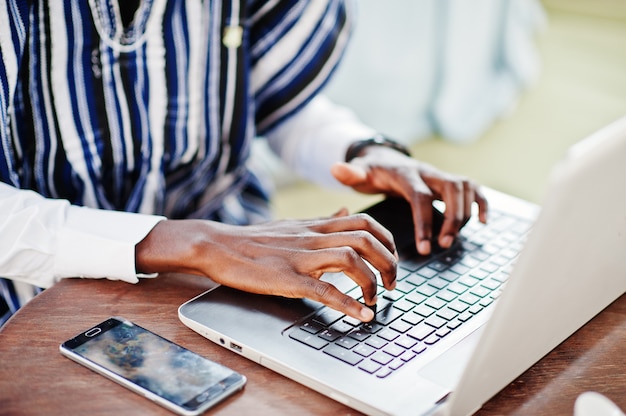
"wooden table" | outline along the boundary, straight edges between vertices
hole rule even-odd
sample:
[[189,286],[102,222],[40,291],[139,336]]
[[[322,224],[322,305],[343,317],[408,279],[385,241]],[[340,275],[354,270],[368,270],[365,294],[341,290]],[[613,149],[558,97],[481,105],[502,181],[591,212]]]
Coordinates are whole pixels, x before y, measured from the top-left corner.
[[[168,411],[62,356],[58,350],[60,343],[108,317],[115,315],[123,316],[192,350],[226,365],[246,375],[249,381],[244,391],[228,399],[213,410],[211,414],[232,415],[353,415],[357,412],[221,347],[214,344],[187,328],[178,320],[177,309],[180,304],[210,287],[212,283],[204,278],[180,275],[165,275],[155,279],[145,279],[136,285],[113,281],[72,279],[64,281],[45,291],[16,314],[0,332],[0,414],[21,415],[112,415],[169,415]],[[530,415],[571,415],[576,397],[584,391],[593,390],[602,393],[626,410],[626,294],[619,299],[488,402],[478,414],[483,415],[509,414]]]

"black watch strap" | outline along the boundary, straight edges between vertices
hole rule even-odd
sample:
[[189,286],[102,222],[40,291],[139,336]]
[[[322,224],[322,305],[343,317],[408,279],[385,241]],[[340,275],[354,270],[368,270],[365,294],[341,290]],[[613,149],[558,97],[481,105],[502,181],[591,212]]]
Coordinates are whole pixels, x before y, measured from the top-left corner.
[[345,161],[349,162],[360,155],[363,149],[370,146],[381,146],[394,149],[410,157],[410,153],[407,147],[381,134],[378,134],[373,137],[356,141],[350,145],[346,152]]

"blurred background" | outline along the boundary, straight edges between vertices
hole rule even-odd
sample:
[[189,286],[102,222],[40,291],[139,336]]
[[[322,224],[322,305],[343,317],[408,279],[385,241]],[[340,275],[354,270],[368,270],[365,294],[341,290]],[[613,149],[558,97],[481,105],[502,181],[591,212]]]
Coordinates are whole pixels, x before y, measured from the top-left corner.
[[[353,40],[342,65],[325,91],[334,101],[352,108],[363,121],[411,147],[415,157],[445,170],[467,176],[483,184],[540,204],[551,168],[564,154],[569,146],[626,113],[626,0],[409,0],[358,0],[358,18]],[[262,143],[257,150],[263,162],[270,167],[278,183],[273,207],[277,218],[304,218],[330,215],[341,206],[357,211],[380,197],[360,195],[348,190],[327,190],[298,179],[265,153]]]

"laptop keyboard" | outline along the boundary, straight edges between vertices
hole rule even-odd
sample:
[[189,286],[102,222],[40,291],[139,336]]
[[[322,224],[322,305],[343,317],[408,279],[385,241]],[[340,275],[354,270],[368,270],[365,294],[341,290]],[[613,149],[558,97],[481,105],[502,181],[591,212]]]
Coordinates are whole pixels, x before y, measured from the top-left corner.
[[[375,309],[375,318],[370,322],[364,323],[325,306],[296,325],[289,331],[289,337],[376,377],[385,378],[459,328],[476,316],[493,306],[509,276],[511,268],[519,253],[531,226],[530,222],[495,212],[490,212],[490,221],[486,226],[473,219],[465,226],[453,247],[418,261],[403,261],[398,265],[397,284],[393,291],[387,291],[379,285],[379,299]],[[346,293],[362,302],[361,289],[356,286]]]

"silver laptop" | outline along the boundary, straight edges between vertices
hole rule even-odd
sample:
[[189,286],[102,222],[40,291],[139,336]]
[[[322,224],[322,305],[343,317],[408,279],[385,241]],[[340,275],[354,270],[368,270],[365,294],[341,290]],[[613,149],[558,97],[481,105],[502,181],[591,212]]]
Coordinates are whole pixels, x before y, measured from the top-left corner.
[[[366,414],[411,415],[469,415],[626,291],[626,118],[622,118],[571,148],[565,158],[555,167],[542,208],[494,190],[486,189],[492,215],[487,226],[471,219],[453,247],[421,258],[406,240],[412,233],[412,223],[402,204],[374,207],[371,212],[390,227],[402,249],[396,290],[388,292],[381,288],[375,321],[363,324],[313,301],[250,294],[219,286],[181,305],[178,316],[185,325],[214,342]],[[357,299],[362,295],[347,277],[339,273],[323,276]]]

